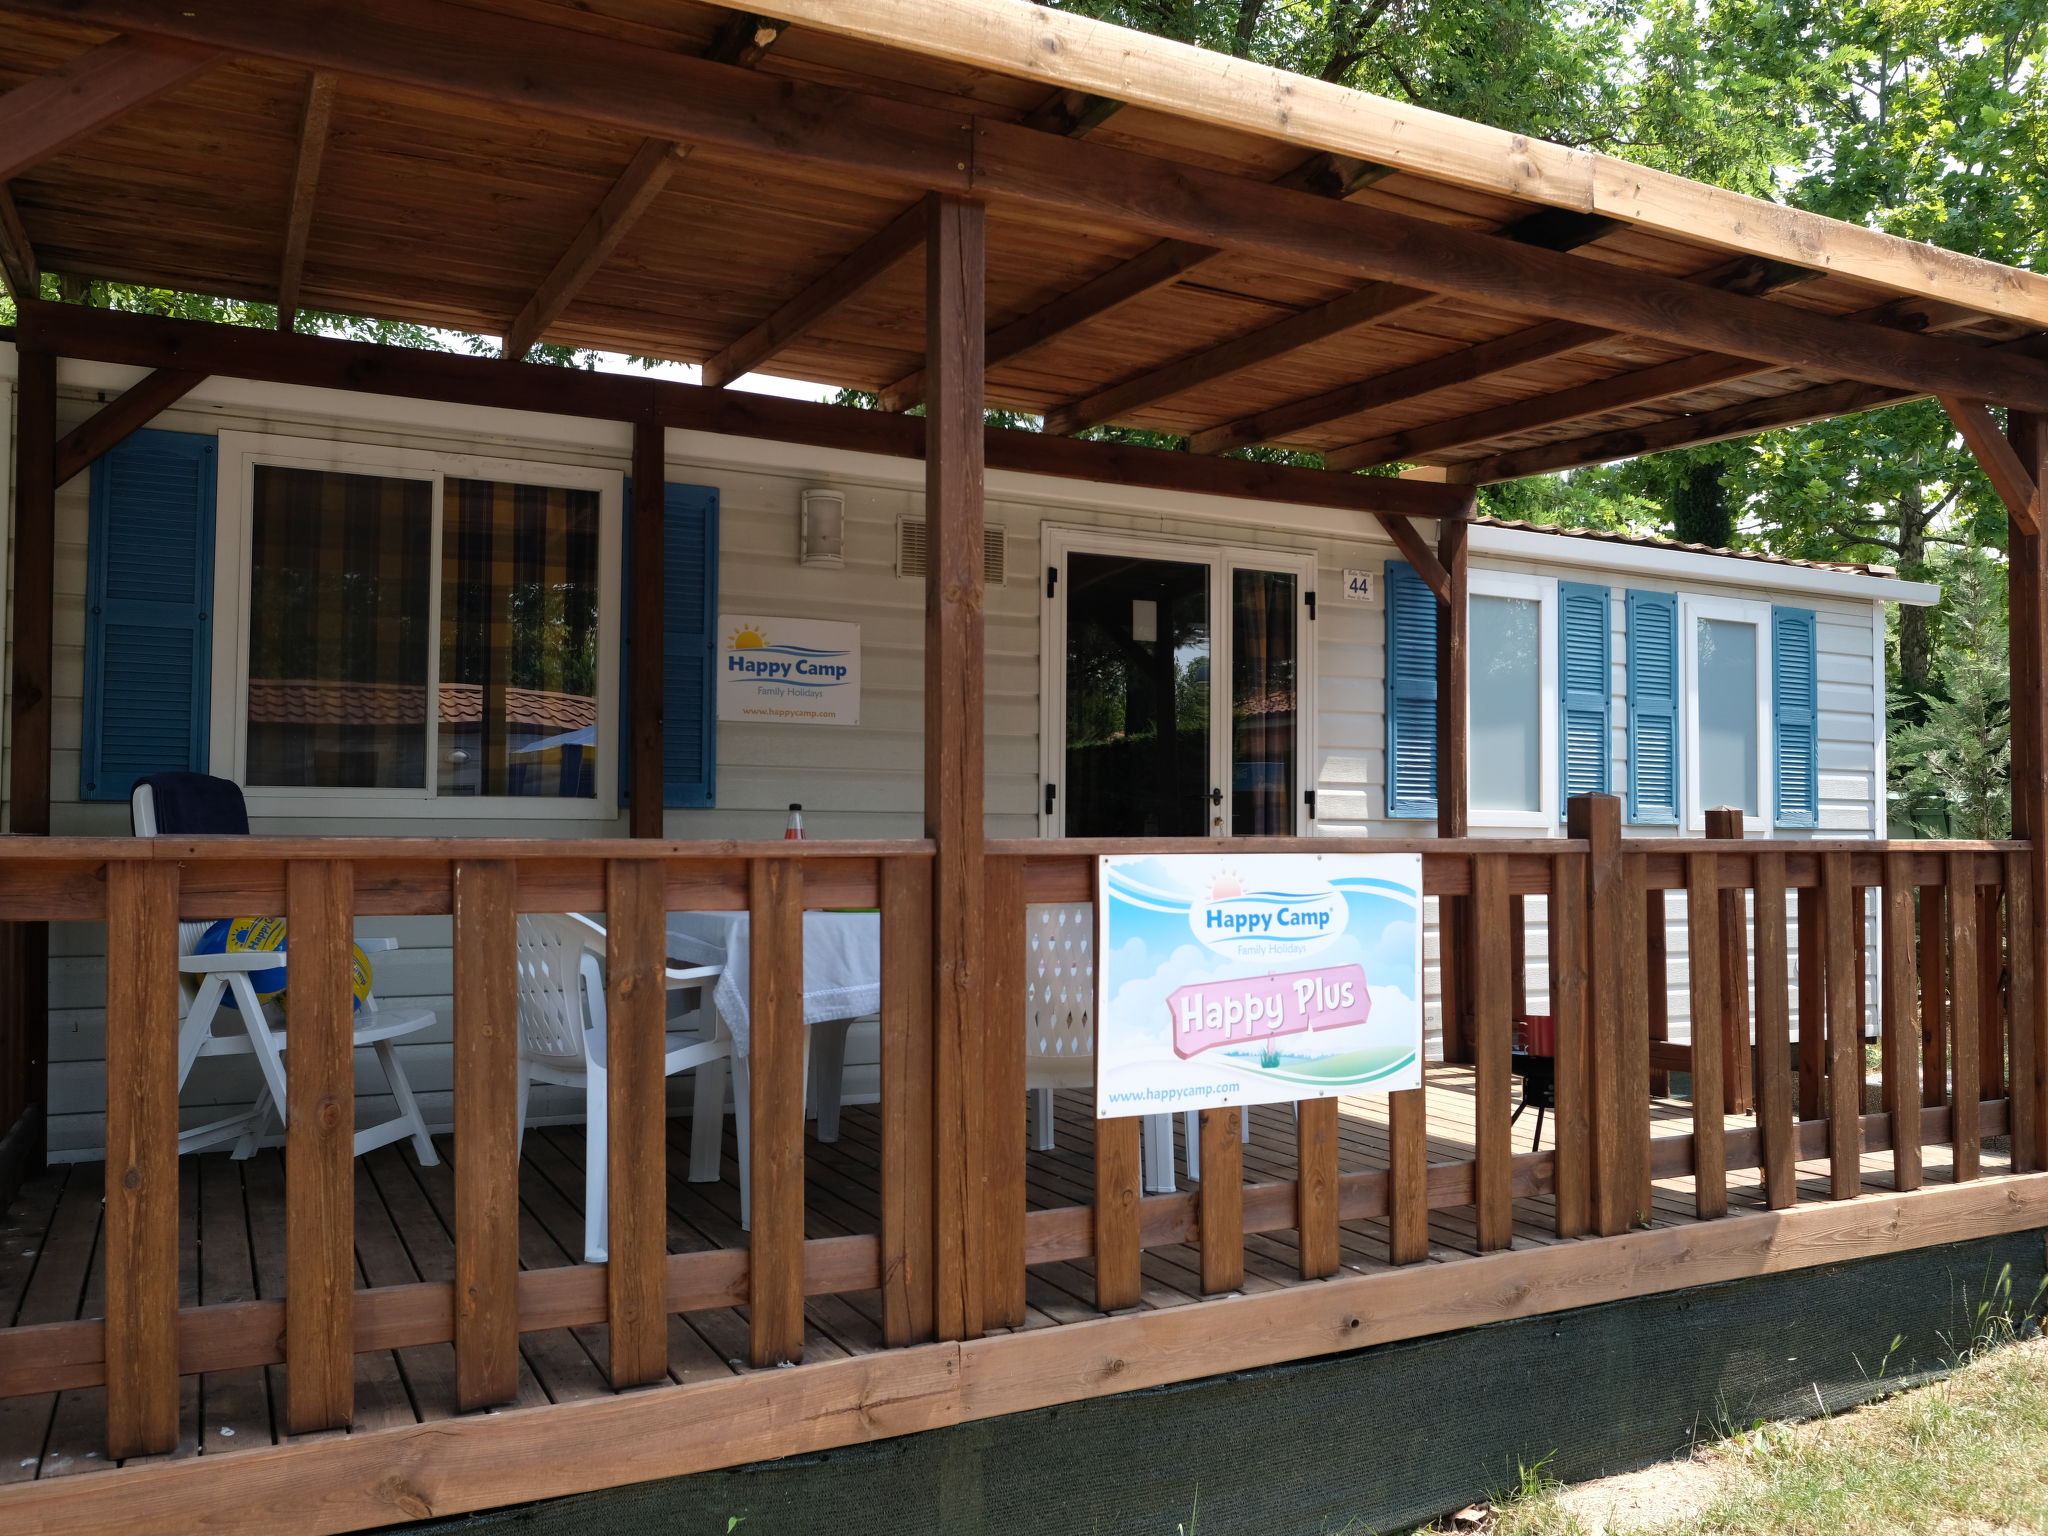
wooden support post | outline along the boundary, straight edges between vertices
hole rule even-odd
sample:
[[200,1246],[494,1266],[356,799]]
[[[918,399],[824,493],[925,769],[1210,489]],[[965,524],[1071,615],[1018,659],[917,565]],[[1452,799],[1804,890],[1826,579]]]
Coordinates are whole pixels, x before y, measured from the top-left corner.
[[1647,1036],[1639,1054],[1629,1051],[1626,1036],[1641,1033],[1645,992],[1641,887],[1619,846],[1621,802],[1614,796],[1579,796],[1570,801],[1568,832],[1589,844],[1587,872],[1588,951],[1587,1028],[1593,1218],[1601,1236],[1627,1231],[1647,1209],[1640,1197],[1641,1174],[1647,1174],[1647,1069],[1639,1077],[1630,1063],[1647,1055]]
[[1198,1192],[1198,1216],[1202,1290],[1210,1294],[1237,1290],[1244,1281],[1243,1172],[1240,1126],[1244,1109],[1233,1107],[1200,1110],[1199,1125],[1202,1175]]
[[1473,1177],[1477,1244],[1481,1251],[1510,1248],[1513,1228],[1511,1126],[1510,1122],[1511,972],[1505,938],[1509,924],[1505,858],[1475,854],[1472,859],[1473,893],[1468,910],[1469,932],[1490,936],[1487,942],[1477,944],[1470,965],[1475,1076],[1475,1148]]
[[1339,1205],[1339,1155],[1340,1103],[1335,1097],[1300,1101],[1296,1107],[1297,1157],[1297,1221],[1299,1273],[1306,1280],[1335,1274],[1340,1266]]
[[631,508],[629,516],[631,648],[629,683],[630,755],[630,832],[633,837],[660,838],[664,830],[664,678],[665,429],[655,421],[643,420],[633,423]]
[[2048,655],[2048,531],[2048,434],[2048,417],[2013,410],[2008,416],[2008,437],[2014,456],[2033,488],[2032,516],[2009,520],[2009,558],[2013,833],[2028,846],[2006,860],[2011,987],[2009,996],[2013,1170],[2048,1170]]
[[931,868],[925,860],[887,859],[881,865],[883,984],[880,1042],[882,1090],[882,1125],[880,1215],[885,1343],[893,1347],[929,1341],[933,1335],[932,1245],[933,1191],[931,988]]
[[[1445,838],[1469,837],[1469,521],[1449,517],[1440,529],[1438,556],[1447,583],[1439,615],[1437,653],[1437,836]],[[1438,898],[1443,1055],[1446,1061],[1472,1062],[1469,906],[1467,898]]]
[[1850,880],[1850,856],[1841,852],[1820,855],[1826,922],[1827,1140],[1832,1198],[1850,1199],[1861,1192],[1861,1126],[1863,1075],[1861,1019],[1856,1014],[1858,931],[1863,916]]
[[1919,1188],[1922,1184],[1919,1023],[1914,986],[1914,911],[1910,853],[1895,851],[1885,854],[1881,941],[1881,1059],[1882,1107],[1889,1116],[1896,1189],[1903,1191]]
[[1687,899],[1694,1153],[1697,1214],[1702,1220],[1727,1214],[1725,1135],[1726,1103],[1721,1036],[1725,1023],[1721,953],[1722,938],[1718,856],[1711,853],[1687,854]]
[[[666,1082],[662,1063],[666,1047],[665,986],[666,929],[663,867],[652,859],[614,859],[605,864],[606,925],[607,1101],[608,1206],[606,1291],[609,1376],[615,1389],[662,1380],[669,1364],[664,1270],[667,1252]],[[777,948],[760,955],[764,927],[774,932],[774,917],[763,912],[757,891],[752,917],[754,997],[751,1008],[756,1096],[753,1124],[756,1171],[753,1184],[755,1257],[749,1272],[760,1282],[763,1189],[758,1169],[764,1143],[772,1145],[780,1125],[764,1124],[758,1102],[764,1056],[772,1062],[773,1031],[758,994],[765,976],[779,978],[801,948]],[[758,1339],[760,1308],[753,1308]]]
[[1786,902],[1787,879],[1786,856],[1782,851],[1765,851],[1755,857],[1757,1117],[1766,1205],[1777,1210],[1797,1202],[1795,1109],[1789,1007],[1788,944]]
[[[1747,1114],[1754,1108],[1754,1079],[1749,968],[1749,904],[1743,889],[1723,889],[1718,892],[1721,975],[1723,1072],[1727,1113]],[[1707,811],[1705,830],[1707,838],[1740,841],[1745,835],[1744,815],[1738,808],[1718,808]],[[1734,865],[1723,863],[1724,870]]]
[[984,491],[983,380],[985,213],[981,204],[957,196],[933,194],[927,236],[927,311],[928,407],[925,425],[927,540],[924,720],[925,831],[937,845],[933,882],[933,1024],[935,1071],[937,1334],[944,1339],[978,1337],[989,1319],[984,1277],[993,1263],[1023,1257],[987,1255],[976,1211],[981,1200],[1024,1194],[987,1188],[988,1148],[1003,1137],[1021,1145],[1023,1102],[982,1113],[983,1053],[990,1037],[1011,1038],[1011,1028],[992,1029],[980,996],[985,964],[983,616]]
[[176,942],[177,866],[164,861],[114,861],[107,866],[108,948],[105,1069],[107,1085],[104,1242],[107,1453],[117,1459],[173,1451],[178,1441],[179,1383],[177,1342],[179,1201],[177,1060],[179,997]]
[[1548,910],[1550,1007],[1556,1030],[1555,1156],[1556,1224],[1559,1237],[1582,1236],[1591,1229],[1591,1132],[1589,1075],[1587,926],[1587,861],[1582,854],[1555,856]]
[[460,860],[453,870],[455,1278],[456,1405],[464,1411],[509,1402],[516,1396],[520,1363],[517,1283],[519,1270],[520,1156],[518,1117],[519,1053],[517,1000],[516,867],[509,860]]
[[804,1028],[801,983],[803,973],[802,868],[794,860],[755,860],[750,869],[751,1019],[749,1062],[751,1124],[751,1213],[749,1299],[752,1364],[763,1367],[802,1360],[804,1338],[805,1222]]
[[353,873],[342,861],[293,860],[286,867],[286,920],[291,939],[289,970],[292,998],[287,1079],[285,1352],[288,1432],[297,1434],[349,1424],[353,1415],[354,1207],[354,1092],[352,931]]
[[1977,972],[1978,950],[1975,854],[1950,852],[1946,858],[1948,877],[1945,901],[1948,922],[1949,984],[1952,1058],[1950,1094],[1951,1132],[1955,1182],[1965,1182],[1979,1176],[1981,1157],[1981,1127]]
[[[992,1126],[1004,1126],[1026,1103],[1024,1026],[1027,1010],[1025,966],[1025,910],[1022,860],[1007,858],[985,862],[986,901],[983,912],[986,984],[979,999],[984,1041],[977,1119]],[[985,1160],[984,1202],[979,1213],[984,1261],[985,1327],[1017,1327],[1026,1322],[1025,1244],[1027,1139],[1020,1123],[1015,1136],[991,1134],[982,1149]]]

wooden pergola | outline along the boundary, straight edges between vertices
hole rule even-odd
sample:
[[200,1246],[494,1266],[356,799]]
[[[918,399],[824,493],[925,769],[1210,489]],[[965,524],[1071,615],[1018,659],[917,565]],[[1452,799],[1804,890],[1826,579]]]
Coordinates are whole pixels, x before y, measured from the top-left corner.
[[[2015,846],[1948,854],[1974,891],[1979,860],[2018,860],[2009,890],[2048,891],[2048,711],[2043,702],[2048,279],[1011,0],[791,0],[771,18],[687,0],[0,0],[0,265],[19,303],[10,813],[16,837],[49,833],[56,488],[210,375],[603,418],[633,429],[633,834],[660,838],[661,470],[669,427],[923,458],[928,515],[924,844],[847,851],[887,869],[856,890],[923,925],[890,959],[926,978],[883,1075],[892,1115],[879,1253],[894,1344],[973,1338],[1022,1317],[1025,1233],[1022,1191],[1021,1073],[988,1022],[1014,980],[1007,937],[1032,878],[1074,900],[1082,851],[988,846],[983,833],[981,508],[986,467],[1326,509],[1332,528],[1380,527],[1441,597],[1439,835],[1465,839],[1465,540],[1477,486],[1934,396],[1944,402],[2011,513]],[[1624,1023],[1643,977],[1621,958],[1643,917],[1616,894],[1647,878],[1608,809],[1575,805],[1571,837],[1534,852],[1460,842],[1444,892],[1447,933],[1523,891],[1567,889],[1591,912],[1586,1095],[1556,1176],[1560,1232],[1625,1232],[1652,1174],[1626,1086],[1647,1061]],[[613,1255],[602,1284],[616,1384],[653,1380],[665,1365],[662,1191],[630,1157],[660,1139],[659,1008],[619,999],[612,1008],[613,1096]],[[802,1158],[790,1165],[789,1057],[758,1065],[752,1289],[758,1364],[802,1347]],[[176,1254],[175,1116],[150,1059],[130,1138],[108,1137],[108,1242],[154,1278]],[[176,1415],[177,1343],[160,1289],[110,1292],[104,1372],[116,1453],[160,1449]],[[9,1047],[0,1063],[0,1170],[38,1158],[47,931],[16,890]],[[459,1232],[459,1283],[490,1302],[454,1315],[466,1407],[501,1400],[520,1323],[503,1215]],[[1097,1142],[1092,1248],[1106,1311],[1138,1296],[1137,1122],[1111,1121]],[[40,298],[43,272],[277,304],[275,332],[96,309]],[[1420,1092],[1394,1096],[1384,1200],[1395,1264],[1423,1256],[1433,1193]],[[458,1103],[457,1132],[493,1149],[456,1170],[477,1211],[504,1188],[510,1069],[457,1026],[457,1059],[480,1087]],[[288,1337],[294,1429],[347,1421],[346,1300]],[[437,850],[457,871],[404,911],[454,911],[460,951],[503,959],[515,897],[502,870],[464,916],[462,860],[516,861],[515,846]],[[1506,1066],[1480,1053],[1483,1152],[1468,1185],[1483,1248],[1509,1245]],[[1336,1263],[1335,1101],[1303,1105],[1299,1223],[1322,1275]],[[2014,1169],[2048,1169],[2042,988],[2011,1033]],[[309,308],[505,337],[498,359],[433,353],[299,334]],[[798,864],[712,845],[662,845],[646,858],[755,860],[739,901],[801,936]],[[59,439],[58,357],[141,366],[143,381]],[[702,363],[697,387],[522,362],[540,341]],[[348,1291],[328,1201],[294,1205],[293,1294]],[[876,392],[879,412],[774,399],[730,387],[755,369]],[[658,867],[607,854],[610,884],[574,887],[593,906],[659,913]],[[290,1177],[337,1199],[350,1178],[346,1138],[298,1135]],[[1851,888],[1848,850],[1792,878],[1781,853],[1757,854],[1755,886]],[[2013,902],[2013,952],[2048,976],[2048,901]],[[1840,1099],[1828,1126],[1839,1195],[1854,1194],[1858,1103]],[[1199,1191],[1200,1231],[1243,1233],[1242,1192],[1220,1177]],[[110,995],[110,1039],[166,1005],[141,983]],[[1233,1111],[1204,1113],[1204,1162],[1236,1169]],[[1077,437],[1106,422],[1185,437],[1177,452]],[[1720,891],[1713,845],[1655,887]],[[292,872],[294,934],[335,917]],[[1919,873],[1910,853],[1880,851],[1857,886]],[[1321,470],[1232,456],[1259,445],[1319,452]],[[1231,1250],[1203,1242],[1204,1289],[1232,1287]],[[985,428],[992,404],[1043,416],[1042,433]],[[1485,968],[1452,984],[1463,1006],[1501,983]],[[404,854],[306,848],[278,858],[377,860]],[[644,969],[659,953],[651,926],[619,953]],[[59,914],[107,912],[104,896],[70,894]],[[51,860],[117,859],[119,850],[52,848]],[[1559,860],[1556,884],[1509,859]]]

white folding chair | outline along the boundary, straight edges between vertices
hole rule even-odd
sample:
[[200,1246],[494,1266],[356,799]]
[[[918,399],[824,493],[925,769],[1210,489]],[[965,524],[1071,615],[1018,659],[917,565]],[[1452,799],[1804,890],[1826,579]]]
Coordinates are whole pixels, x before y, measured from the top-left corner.
[[[186,996],[179,1041],[178,1080],[181,1091],[199,1057],[254,1055],[263,1084],[250,1110],[186,1130],[179,1137],[180,1153],[234,1139],[237,1160],[253,1155],[273,1116],[281,1128],[285,1122],[289,995],[284,1028],[263,1005],[250,978],[256,973],[282,969],[289,975],[289,951],[194,954],[210,923],[189,921],[179,923],[179,966]],[[398,1110],[392,1118],[354,1133],[355,1156],[408,1137],[421,1165],[435,1165],[439,1160],[407,1076],[393,1049],[394,1040],[434,1025],[438,1016],[427,1009],[384,1010],[371,990],[355,1013],[353,1044],[372,1047]],[[131,815],[136,836],[161,835],[152,786],[141,782],[131,794]],[[357,940],[367,953],[397,950],[395,938]]]
[[[585,1260],[602,1263],[608,1254],[608,1127],[605,981],[602,967],[607,933],[601,925],[580,915],[520,916],[517,927],[517,998],[520,1030],[518,1128],[522,1144],[531,1082],[582,1088],[585,1096]],[[664,1076],[696,1070],[689,1179],[693,1182],[717,1182],[728,1063],[741,1064],[713,1009],[700,1003],[698,1011],[710,1025],[708,1038],[693,1038],[671,1030],[664,1058]],[[734,1104],[738,1131],[742,1227],[749,1225],[749,1109],[743,1079]],[[723,970],[722,963],[664,969],[666,986],[709,989]]]

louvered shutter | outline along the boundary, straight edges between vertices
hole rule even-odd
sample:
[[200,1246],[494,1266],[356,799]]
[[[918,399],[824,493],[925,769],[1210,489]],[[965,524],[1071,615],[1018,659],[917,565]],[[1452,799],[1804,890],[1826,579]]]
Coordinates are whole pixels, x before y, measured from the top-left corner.
[[1816,613],[1798,608],[1774,607],[1772,627],[1773,746],[1777,825],[1792,827],[1818,826]]
[[92,470],[88,543],[84,695],[81,734],[80,797],[87,800],[126,801],[137,778],[160,771],[207,771],[217,442],[212,436],[141,429],[104,455]]
[[1560,733],[1564,799],[1577,795],[1608,793],[1610,780],[1611,658],[1610,591],[1604,586],[1559,582],[1560,641]]
[[1678,603],[1675,594],[1632,590],[1627,595],[1629,818],[1636,824],[1677,823],[1679,811],[1679,706]]
[[[663,804],[670,808],[709,808],[715,804],[715,735],[714,658],[717,597],[719,494],[715,488],[670,482],[664,487]],[[621,585],[621,657],[620,802],[625,804],[629,779],[631,610],[630,533],[622,542],[627,574]]]
[[1386,566],[1386,715],[1388,816],[1396,818],[1435,818],[1437,814],[1437,656],[1438,598],[1406,562],[1389,561]]

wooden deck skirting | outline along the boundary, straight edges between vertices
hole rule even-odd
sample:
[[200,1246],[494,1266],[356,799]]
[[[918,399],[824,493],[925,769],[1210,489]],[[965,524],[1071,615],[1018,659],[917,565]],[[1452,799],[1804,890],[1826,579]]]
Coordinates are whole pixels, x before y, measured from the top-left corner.
[[2026,1174],[1502,1253],[1371,1275],[1352,1275],[1256,1295],[957,1343],[925,1345],[780,1371],[275,1447],[231,1457],[147,1463],[98,1475],[0,1489],[0,1525],[23,1536],[150,1536],[167,1529],[204,1529],[214,1536],[266,1536],[282,1526],[313,1536],[559,1496],[918,1432],[952,1424],[1526,1316],[2048,1225],[2048,1174]]

